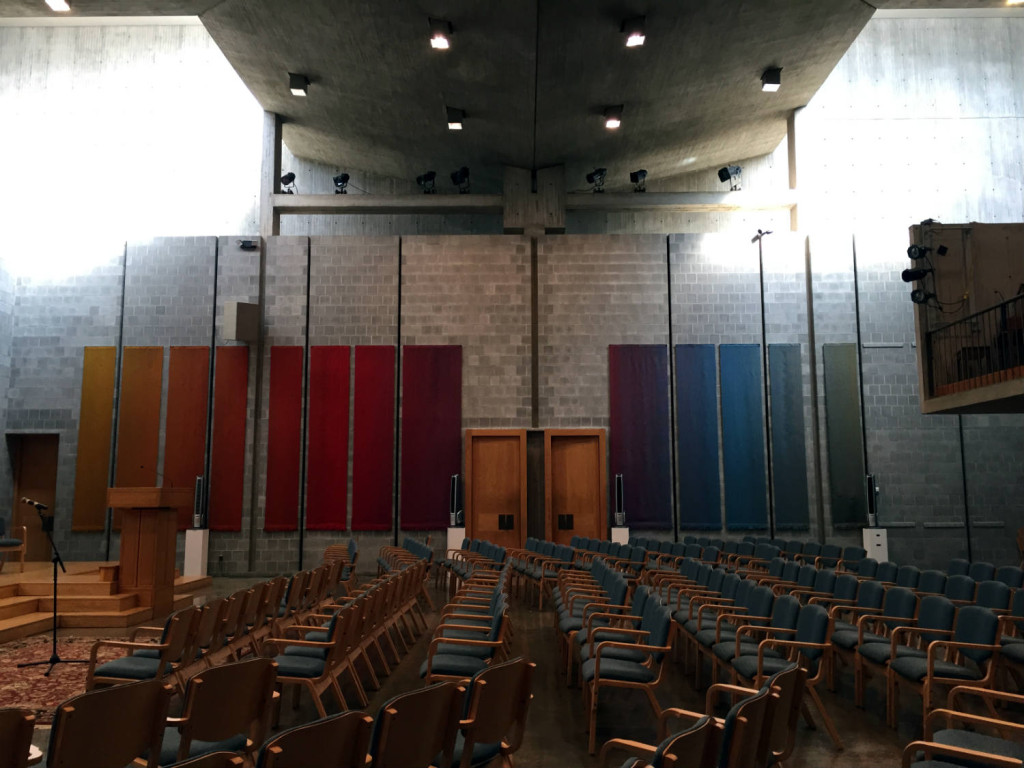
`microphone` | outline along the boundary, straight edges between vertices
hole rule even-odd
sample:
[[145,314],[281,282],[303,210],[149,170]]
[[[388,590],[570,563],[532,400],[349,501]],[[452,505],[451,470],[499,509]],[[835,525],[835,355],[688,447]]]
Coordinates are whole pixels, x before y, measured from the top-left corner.
[[48,506],[39,502],[38,502],[26,497],[22,497],[20,502],[30,505],[34,506],[39,511],[47,510]]

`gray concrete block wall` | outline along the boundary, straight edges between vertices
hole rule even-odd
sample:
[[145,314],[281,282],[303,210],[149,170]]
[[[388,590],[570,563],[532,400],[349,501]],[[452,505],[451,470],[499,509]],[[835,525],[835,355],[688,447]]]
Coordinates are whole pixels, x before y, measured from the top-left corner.
[[1024,455],[1024,417],[1017,415],[966,415],[962,417],[968,506],[970,520],[971,550],[974,559],[991,562],[997,565],[1017,565],[1020,559],[1016,544],[1017,529],[1024,524],[1024,473],[1021,468]]
[[[14,318],[15,290],[15,280],[6,262],[0,256],[0,404],[6,405],[11,372],[12,335]],[[0,442],[0,505],[6,506],[6,500],[10,499],[13,506],[13,483],[12,470],[6,438]],[[4,508],[0,515],[9,527],[13,520],[11,511]],[[0,426],[5,426],[6,418],[6,406],[0,412]]]
[[613,344],[668,344],[667,240],[663,235],[544,236],[537,240],[540,426],[544,428],[608,427],[608,345]]

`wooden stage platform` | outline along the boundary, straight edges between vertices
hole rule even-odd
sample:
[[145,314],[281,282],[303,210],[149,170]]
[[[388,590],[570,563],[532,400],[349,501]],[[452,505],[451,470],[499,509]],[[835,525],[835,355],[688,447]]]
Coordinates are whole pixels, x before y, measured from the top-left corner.
[[[136,594],[118,591],[118,566],[116,562],[66,562],[67,572],[58,574],[58,626],[62,628],[87,627],[112,628],[130,627],[154,618],[152,608],[140,606]],[[15,563],[6,563],[0,574],[0,643],[48,631],[52,622],[53,599],[51,562],[25,562],[24,573],[18,573]],[[183,607],[213,582],[209,576],[175,578],[174,608]]]

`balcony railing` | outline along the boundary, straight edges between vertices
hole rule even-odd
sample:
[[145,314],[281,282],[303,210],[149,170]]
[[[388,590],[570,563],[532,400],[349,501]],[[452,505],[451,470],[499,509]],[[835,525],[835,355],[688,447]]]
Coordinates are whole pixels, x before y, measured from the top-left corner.
[[933,398],[970,390],[1008,380],[1024,378],[1024,295],[1019,295],[998,305],[955,321],[929,332],[927,338],[926,360],[930,393]]

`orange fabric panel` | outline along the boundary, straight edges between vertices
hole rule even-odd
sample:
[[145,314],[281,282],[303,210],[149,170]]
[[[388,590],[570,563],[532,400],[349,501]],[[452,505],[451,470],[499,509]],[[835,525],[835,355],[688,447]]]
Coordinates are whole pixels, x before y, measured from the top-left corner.
[[[164,443],[163,487],[195,487],[195,477],[204,474],[208,401],[210,349],[204,346],[172,346],[169,351],[167,412]],[[177,530],[184,530],[191,526],[192,506],[178,508]]]
[[116,353],[115,347],[85,347],[84,352],[72,522],[72,531],[104,531],[106,519],[106,491],[109,480],[110,453],[113,413]]
[[[153,487],[158,485],[157,472],[162,386],[163,347],[124,347],[122,358],[121,389],[118,418],[115,487]],[[115,510],[114,527],[120,529],[120,515]]]

